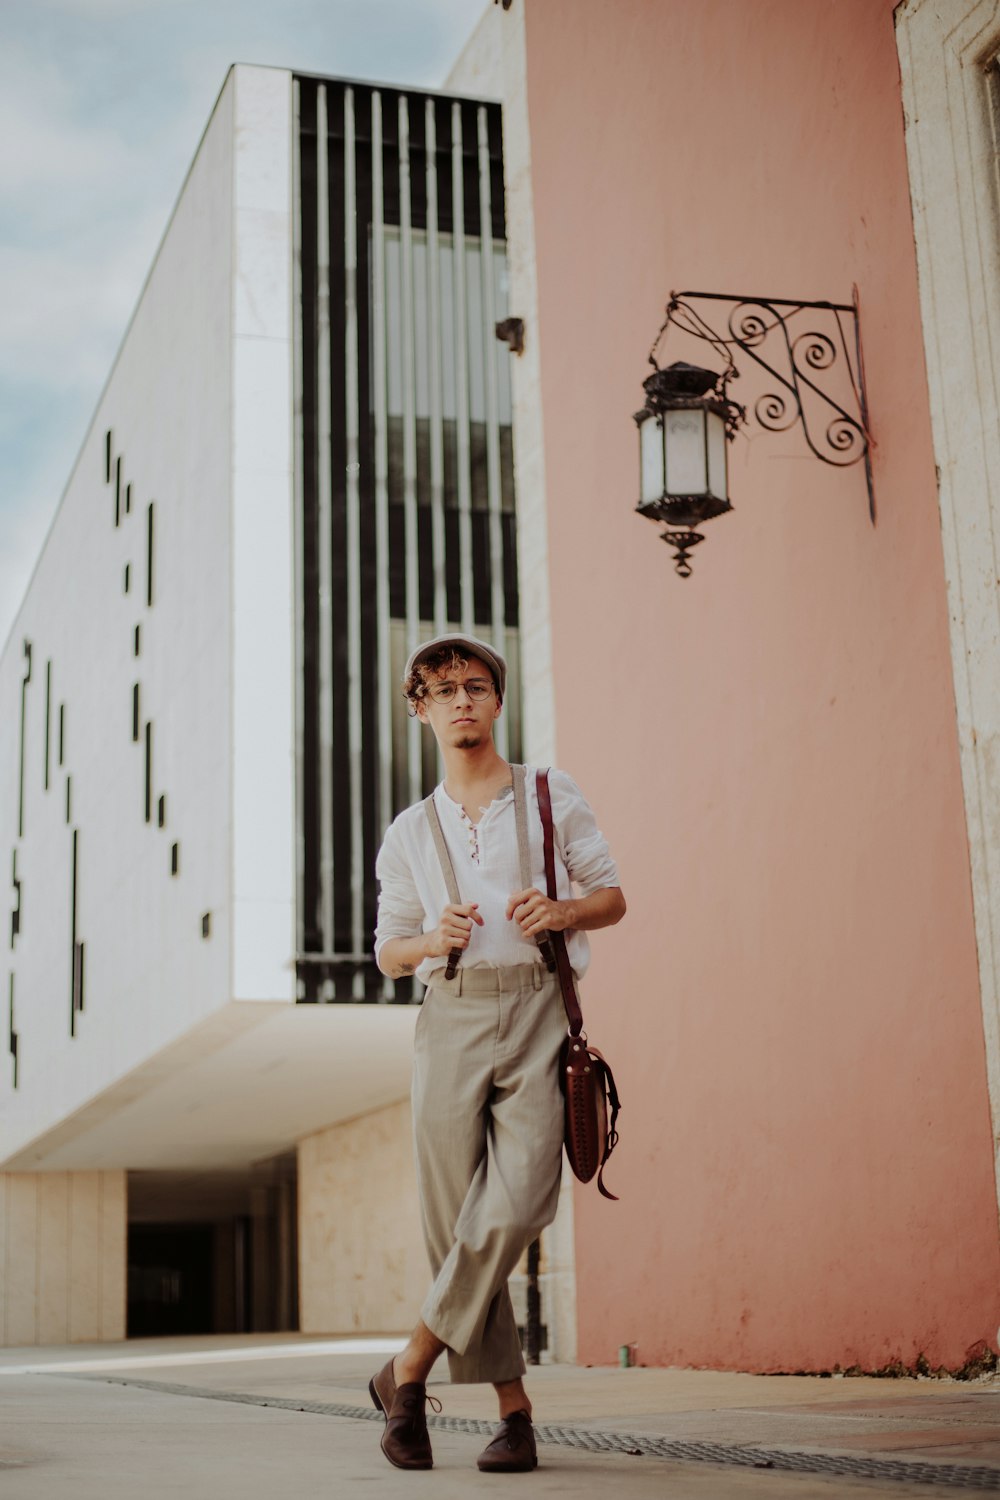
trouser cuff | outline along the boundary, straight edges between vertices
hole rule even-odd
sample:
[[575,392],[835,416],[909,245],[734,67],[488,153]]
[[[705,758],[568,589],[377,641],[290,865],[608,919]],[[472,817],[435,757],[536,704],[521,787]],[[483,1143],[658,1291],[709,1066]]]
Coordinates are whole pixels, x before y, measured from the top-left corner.
[[425,1308],[421,1313],[421,1319],[432,1334],[446,1345],[450,1379],[452,1384],[471,1384],[482,1383],[499,1384],[521,1378],[527,1372],[519,1339],[507,1340],[504,1350],[486,1349],[480,1344],[466,1352],[469,1341],[467,1337],[461,1347],[457,1349],[449,1339],[458,1339],[459,1334],[450,1330],[446,1318],[439,1318]]

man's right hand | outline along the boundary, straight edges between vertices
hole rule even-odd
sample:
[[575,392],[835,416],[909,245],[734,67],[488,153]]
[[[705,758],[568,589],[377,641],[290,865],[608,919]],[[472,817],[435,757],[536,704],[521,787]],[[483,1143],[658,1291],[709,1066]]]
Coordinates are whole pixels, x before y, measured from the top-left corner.
[[479,915],[477,903],[459,905],[449,905],[444,908],[438,926],[425,936],[428,957],[446,957],[454,950],[465,950],[470,942],[473,923],[484,926],[484,919]]

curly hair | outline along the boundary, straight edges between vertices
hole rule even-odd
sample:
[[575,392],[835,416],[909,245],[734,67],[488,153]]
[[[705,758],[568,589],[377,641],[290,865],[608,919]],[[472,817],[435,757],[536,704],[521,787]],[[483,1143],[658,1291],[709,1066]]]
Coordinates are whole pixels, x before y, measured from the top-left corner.
[[[449,670],[460,670],[469,665],[470,655],[446,644],[429,653],[419,661],[403,683],[402,691],[408,702],[408,711],[411,716],[415,715],[417,703],[427,696],[428,681]],[[498,701],[502,701],[497,676],[490,663],[484,660],[483,664],[490,671]]]

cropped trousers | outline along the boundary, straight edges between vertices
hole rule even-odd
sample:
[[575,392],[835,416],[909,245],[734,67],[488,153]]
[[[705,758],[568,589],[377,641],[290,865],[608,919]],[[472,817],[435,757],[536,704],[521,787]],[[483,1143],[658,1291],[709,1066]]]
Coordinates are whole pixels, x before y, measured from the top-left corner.
[[567,1027],[558,979],[538,963],[500,969],[460,968],[449,982],[442,969],[432,977],[416,1025],[412,1098],[418,1186],[425,1240],[434,1280],[421,1312],[422,1321],[447,1347],[451,1378],[454,1383],[502,1382],[519,1378],[525,1368],[507,1281],[526,1247],[556,1215],[561,1171],[563,1107],[556,1062]]

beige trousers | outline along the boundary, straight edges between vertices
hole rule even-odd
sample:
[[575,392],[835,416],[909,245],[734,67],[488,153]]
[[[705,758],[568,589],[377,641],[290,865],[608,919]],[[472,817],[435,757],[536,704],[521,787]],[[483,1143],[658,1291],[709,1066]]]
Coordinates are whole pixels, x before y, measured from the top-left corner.
[[425,1239],[435,1280],[420,1314],[425,1324],[447,1346],[451,1378],[456,1384],[514,1380],[526,1370],[506,1282],[527,1246],[556,1215],[561,1171],[563,1108],[556,1063],[567,1025],[558,979],[538,963],[502,969],[461,969],[450,982],[436,974],[425,996],[416,1028],[412,1095],[418,1183]]

